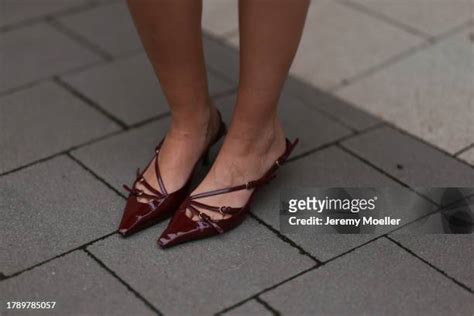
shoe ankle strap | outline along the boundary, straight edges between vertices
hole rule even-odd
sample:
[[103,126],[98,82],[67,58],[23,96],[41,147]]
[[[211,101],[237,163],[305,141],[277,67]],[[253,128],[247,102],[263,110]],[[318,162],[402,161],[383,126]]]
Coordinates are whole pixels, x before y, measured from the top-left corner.
[[286,139],[286,148],[284,153],[278,158],[267,172],[260,178],[256,180],[250,181],[245,184],[235,186],[231,187],[214,190],[200,193],[190,196],[189,199],[192,200],[212,196],[219,195],[242,190],[250,190],[261,186],[271,181],[276,177],[275,172],[280,166],[284,164],[299,141],[298,138],[292,142]]

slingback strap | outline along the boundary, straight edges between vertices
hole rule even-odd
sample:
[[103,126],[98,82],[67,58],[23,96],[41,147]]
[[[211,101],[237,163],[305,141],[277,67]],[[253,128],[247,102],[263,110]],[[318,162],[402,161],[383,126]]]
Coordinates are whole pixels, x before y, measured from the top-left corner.
[[[124,189],[133,195],[142,197],[154,200],[160,200],[164,198],[169,195],[166,189],[163,179],[162,179],[158,161],[159,152],[164,141],[164,137],[155,148],[154,163],[155,172],[160,191],[154,188],[146,180],[143,176],[143,174],[150,166],[153,160],[153,158],[147,166],[142,173],[138,168],[136,178],[131,188],[126,185],[123,185]],[[227,130],[226,126],[223,120],[222,121],[222,116],[219,110],[217,110],[218,115],[220,124],[219,129],[215,137],[208,146],[205,152],[225,134]],[[147,188],[152,194],[148,194],[141,190],[136,188],[136,185],[138,182]]]
[[259,187],[269,182],[275,178],[275,172],[280,166],[284,164],[297,144],[299,140],[295,138],[295,141],[291,142],[286,138],[286,150],[274,163],[270,169],[260,178],[242,185],[235,186],[201,193],[190,196],[185,202],[186,206],[185,208],[190,210],[202,220],[216,229],[219,233],[223,233],[224,231],[217,223],[206,214],[198,209],[199,208],[221,213],[223,215],[227,214],[232,215],[239,213],[244,207],[236,207],[223,206],[219,207],[210,205],[196,201],[196,199],[212,196],[223,194],[246,189],[249,190]]
[[256,180],[247,182],[246,184],[239,185],[231,187],[214,190],[200,193],[190,196],[190,200],[193,200],[206,197],[224,194],[228,193],[242,190],[246,189],[248,190],[256,188],[261,186],[269,182],[275,178],[275,173],[278,168],[283,165],[297,144],[299,140],[297,138],[293,143],[286,139],[286,149],[284,153],[277,159],[269,170],[260,178]]

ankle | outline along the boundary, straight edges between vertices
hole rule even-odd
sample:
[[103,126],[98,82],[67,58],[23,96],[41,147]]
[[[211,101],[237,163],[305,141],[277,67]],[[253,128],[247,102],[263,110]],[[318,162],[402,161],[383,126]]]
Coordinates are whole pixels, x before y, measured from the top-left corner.
[[227,136],[223,149],[234,155],[241,156],[262,156],[273,153],[274,151],[278,152],[284,150],[285,138],[281,124],[278,119],[276,119],[260,125],[258,129],[246,128],[231,128]]
[[181,112],[177,113],[173,111],[170,127],[167,136],[176,139],[187,139],[199,143],[206,144],[214,137],[220,125],[220,119],[218,111],[211,101],[205,108],[200,108],[192,112],[185,113]]

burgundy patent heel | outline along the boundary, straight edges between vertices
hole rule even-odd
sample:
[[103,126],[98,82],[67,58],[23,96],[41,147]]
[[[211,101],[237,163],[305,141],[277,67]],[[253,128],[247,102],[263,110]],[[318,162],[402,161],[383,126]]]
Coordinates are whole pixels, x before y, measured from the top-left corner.
[[[242,223],[249,211],[251,202],[257,190],[253,190],[249,199],[243,207],[213,206],[199,202],[198,199],[211,196],[242,190],[249,190],[256,189],[267,183],[273,179],[278,168],[287,160],[299,140],[297,138],[293,143],[286,139],[286,150],[275,162],[267,172],[260,178],[242,185],[205,192],[189,196],[182,204],[179,209],[174,215],[168,226],[158,240],[158,245],[162,248],[168,248],[184,242],[206,238],[227,232]],[[230,215],[229,219],[213,220],[205,213],[198,209],[203,209]],[[186,214],[187,209],[194,215],[198,215],[199,219],[195,221]]]
[[[137,176],[131,188],[125,185],[123,186],[129,193],[126,205],[119,228],[119,233],[125,237],[151,226],[173,215],[176,210],[187,197],[192,181],[193,176],[197,167],[198,163],[194,166],[193,171],[182,188],[174,192],[168,193],[160,173],[158,162],[158,156],[162,142],[155,148],[154,165],[159,189],[154,188],[151,184],[147,182],[143,176],[144,171],[137,170]],[[222,119],[220,112],[218,111],[220,126],[218,132],[213,140],[205,150],[203,155],[200,160],[204,163],[210,163],[209,155],[210,147],[214,144],[218,142],[220,138],[224,136],[226,132],[226,127]],[[135,187],[139,182],[150,192],[147,193]],[[138,201],[139,198],[145,198],[149,202],[143,203]],[[153,158],[148,165],[144,170],[148,169],[153,161]]]

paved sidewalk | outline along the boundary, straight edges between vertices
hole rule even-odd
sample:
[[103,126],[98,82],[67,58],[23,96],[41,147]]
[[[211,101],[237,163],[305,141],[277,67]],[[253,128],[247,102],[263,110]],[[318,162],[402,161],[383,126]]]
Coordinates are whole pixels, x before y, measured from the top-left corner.
[[[406,235],[388,230],[375,235],[304,235],[282,234],[278,226],[278,191],[285,186],[397,186],[413,194],[424,194],[418,188],[424,186],[474,187],[474,4],[472,0],[395,1],[363,0],[314,0],[310,9],[306,32],[279,105],[287,135],[302,140],[293,159],[259,196],[246,223],[231,233],[204,242],[187,244],[164,251],[157,248],[155,241],[166,222],[124,240],[116,232],[126,197],[120,185],[132,182],[136,168],[144,165],[167,127],[170,112],[141,46],[124,3],[112,0],[21,0],[0,0],[0,213],[0,314],[19,313],[6,310],[6,301],[57,301],[53,314],[122,315],[189,315],[214,314],[235,315],[422,314],[472,315],[474,308],[474,245],[472,235]],[[238,77],[238,49],[236,1],[206,0],[203,24],[211,94],[229,121]],[[425,197],[435,210],[440,204]]]

